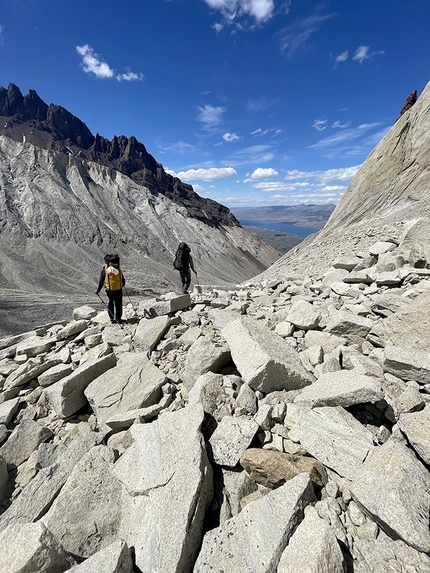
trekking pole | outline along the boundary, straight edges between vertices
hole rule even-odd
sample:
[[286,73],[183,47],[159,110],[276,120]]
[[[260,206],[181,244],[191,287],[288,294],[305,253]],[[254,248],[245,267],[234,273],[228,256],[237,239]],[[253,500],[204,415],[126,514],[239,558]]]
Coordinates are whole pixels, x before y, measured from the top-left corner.
[[101,301],[106,308],[108,312],[108,314],[112,321],[115,321],[122,330],[123,328],[121,324],[120,324],[116,318],[115,318],[105,302],[98,293],[95,293]]
[[126,293],[132,307],[135,314],[136,316],[137,314],[137,312],[135,307],[134,306],[130,296],[127,290],[127,293]]

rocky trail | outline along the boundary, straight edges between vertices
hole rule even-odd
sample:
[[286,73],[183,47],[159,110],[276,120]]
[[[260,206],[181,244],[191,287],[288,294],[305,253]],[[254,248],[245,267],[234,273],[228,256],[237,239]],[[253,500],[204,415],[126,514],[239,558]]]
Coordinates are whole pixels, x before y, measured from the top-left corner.
[[192,295],[169,294],[126,305],[124,328],[110,324],[106,311],[86,305],[75,307],[72,320],[56,322],[0,339],[0,545],[0,570],[5,573],[138,573],[210,573],[293,573],[302,572],[353,573],[430,572],[430,442],[428,429],[430,422],[430,254],[427,234],[428,218],[406,224],[398,235],[377,237],[367,248],[337,259],[320,274],[288,274],[281,267],[236,287],[196,286]]

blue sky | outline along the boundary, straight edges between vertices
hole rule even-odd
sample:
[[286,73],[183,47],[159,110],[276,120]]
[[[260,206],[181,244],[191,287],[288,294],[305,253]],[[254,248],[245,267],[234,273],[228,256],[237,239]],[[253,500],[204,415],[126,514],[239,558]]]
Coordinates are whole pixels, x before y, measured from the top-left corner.
[[192,185],[199,194],[229,206],[288,205],[303,203],[337,203],[360,164],[394,123],[408,94],[416,88],[419,95],[429,80],[430,28],[430,2],[426,0],[233,0],[61,0],[0,0],[0,85],[16,84],[24,94],[34,88],[44,101],[61,105],[85,122],[91,131],[110,139],[115,135],[134,135],[166,170]]

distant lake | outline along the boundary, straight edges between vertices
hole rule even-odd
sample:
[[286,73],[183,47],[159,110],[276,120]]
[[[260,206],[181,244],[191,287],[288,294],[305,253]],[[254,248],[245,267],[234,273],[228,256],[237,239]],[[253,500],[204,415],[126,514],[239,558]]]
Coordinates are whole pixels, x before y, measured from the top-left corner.
[[291,234],[295,235],[301,238],[305,238],[309,235],[317,232],[321,229],[305,227],[300,227],[293,224],[284,223],[267,221],[253,220],[240,220],[240,224],[243,226],[252,226],[267,229],[267,230],[280,231]]

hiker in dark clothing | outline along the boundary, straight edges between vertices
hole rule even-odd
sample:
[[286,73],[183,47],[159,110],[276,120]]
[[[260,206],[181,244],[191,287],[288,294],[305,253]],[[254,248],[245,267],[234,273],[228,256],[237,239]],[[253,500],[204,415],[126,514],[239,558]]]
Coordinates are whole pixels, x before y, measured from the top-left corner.
[[108,307],[108,312],[111,322],[112,323],[116,322],[121,325],[122,321],[122,307],[123,293],[122,289],[125,284],[125,280],[119,262],[119,257],[117,254],[111,255],[107,254],[104,259],[105,263],[99,277],[98,289],[94,292],[97,296],[104,285],[106,290],[106,294],[109,300]]
[[182,293],[188,293],[188,289],[190,285],[191,279],[191,269],[197,277],[197,272],[195,271],[190,247],[185,243],[181,242],[178,247],[175,257],[174,264],[174,268],[180,272],[180,276],[182,284]]

